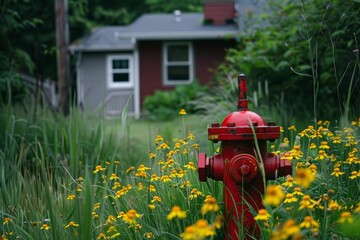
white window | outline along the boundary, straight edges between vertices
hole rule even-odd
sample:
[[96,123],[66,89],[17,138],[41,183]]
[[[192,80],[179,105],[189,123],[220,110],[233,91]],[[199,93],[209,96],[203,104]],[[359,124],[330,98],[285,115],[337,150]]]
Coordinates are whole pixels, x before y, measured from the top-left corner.
[[129,87],[133,87],[133,59],[132,55],[109,55],[107,58],[107,81],[108,87],[113,88]]
[[170,43],[165,43],[163,47],[163,79],[164,85],[173,85],[185,83],[191,83],[193,80],[193,50],[191,42],[172,42]]

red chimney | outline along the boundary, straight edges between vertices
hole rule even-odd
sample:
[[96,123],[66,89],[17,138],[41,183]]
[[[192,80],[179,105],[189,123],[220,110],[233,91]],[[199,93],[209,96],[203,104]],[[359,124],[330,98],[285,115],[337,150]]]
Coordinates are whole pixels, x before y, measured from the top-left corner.
[[233,0],[205,0],[204,7],[204,20],[214,25],[224,25],[228,22],[233,20],[236,16],[235,5]]

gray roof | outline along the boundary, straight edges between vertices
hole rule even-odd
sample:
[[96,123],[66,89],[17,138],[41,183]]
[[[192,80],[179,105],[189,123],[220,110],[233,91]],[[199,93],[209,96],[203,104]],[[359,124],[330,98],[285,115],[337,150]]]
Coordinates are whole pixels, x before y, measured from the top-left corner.
[[96,28],[89,34],[80,40],[81,41],[76,42],[70,46],[70,51],[100,51],[115,50],[113,49],[120,50],[131,50],[134,48],[135,42],[134,38],[128,37],[122,37],[122,33],[127,27],[113,26],[108,26],[106,27]]
[[127,31],[123,33],[127,36],[133,36],[140,40],[165,39],[201,39],[222,38],[227,35],[236,35],[238,29],[236,24],[232,24],[220,26],[208,25],[203,24],[203,13],[183,13],[177,16],[173,14],[148,14],[144,15],[128,27]]
[[82,39],[77,43],[74,44],[69,48],[73,51],[95,51],[118,50],[130,50],[134,48],[137,40],[182,40],[205,39],[216,39],[228,37],[235,37],[238,33],[238,28],[236,24],[232,24],[220,26],[208,25],[203,24],[203,13],[181,13],[180,15],[170,14],[147,14],[143,15],[133,23],[128,26],[123,26],[103,27],[96,29],[90,34]]

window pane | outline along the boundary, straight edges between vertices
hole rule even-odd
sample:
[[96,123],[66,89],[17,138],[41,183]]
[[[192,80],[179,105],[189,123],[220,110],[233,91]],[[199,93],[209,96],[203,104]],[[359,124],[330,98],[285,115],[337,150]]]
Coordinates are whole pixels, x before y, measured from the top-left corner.
[[129,67],[129,61],[126,59],[115,59],[117,60],[112,60],[112,68],[115,69],[128,69]]
[[180,80],[189,80],[189,66],[169,66],[168,69],[168,80],[175,80],[173,81]]
[[169,46],[168,47],[168,61],[188,61],[188,45],[171,45]]
[[113,82],[129,82],[129,73],[113,73]]

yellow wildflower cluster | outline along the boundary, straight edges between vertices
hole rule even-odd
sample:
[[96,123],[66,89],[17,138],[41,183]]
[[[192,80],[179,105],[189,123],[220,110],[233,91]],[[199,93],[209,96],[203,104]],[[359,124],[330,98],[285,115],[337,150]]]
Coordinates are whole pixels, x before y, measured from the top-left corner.
[[[274,229],[269,239],[308,239],[317,238],[322,234],[319,230],[322,224],[331,224],[322,226],[327,228],[331,225],[352,224],[356,222],[360,225],[360,204],[358,187],[360,183],[358,136],[360,129],[360,125],[357,121],[353,123],[351,128],[346,128],[342,131],[337,128],[335,134],[329,129],[330,121],[319,121],[316,126],[309,126],[298,134],[293,150],[286,151],[291,144],[286,137],[279,145],[279,150],[272,144],[271,151],[280,155],[281,159],[292,162],[294,175],[282,178],[267,186],[263,199],[265,208],[259,210],[253,219],[265,222],[266,229]],[[322,222],[324,214],[328,215],[333,222],[329,223],[329,220]],[[277,218],[273,218],[277,211],[281,211],[281,221]],[[292,126],[287,129],[291,132],[296,132],[296,127]],[[341,197],[341,194],[348,194],[348,198]],[[272,214],[268,213],[269,209],[273,209]],[[322,194],[319,194],[319,189],[322,189]]]

